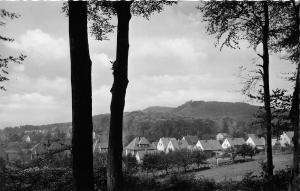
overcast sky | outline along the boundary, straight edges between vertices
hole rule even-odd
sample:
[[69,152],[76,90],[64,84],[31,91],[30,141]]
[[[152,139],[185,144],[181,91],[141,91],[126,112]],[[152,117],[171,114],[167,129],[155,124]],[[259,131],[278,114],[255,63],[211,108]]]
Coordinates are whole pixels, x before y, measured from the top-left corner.
[[[202,16],[196,8],[198,2],[181,2],[176,5],[167,8],[162,13],[153,15],[149,21],[138,17],[133,17],[130,22],[129,81],[126,98],[125,111],[139,110],[151,106],[178,106],[189,100],[220,101],[228,101],[232,102],[247,101],[239,91],[241,87],[240,80],[237,76],[239,66],[251,67],[257,56],[246,44],[239,50],[223,49],[221,53],[214,45],[215,39],[206,33],[205,24],[200,22]],[[14,43],[0,43],[0,49],[7,55],[17,55],[20,51],[28,56],[23,65],[10,65],[10,81],[5,83],[7,92],[0,91],[0,128],[29,124],[44,124],[71,121],[70,61],[69,55],[68,20],[61,12],[62,2],[0,2],[0,7],[22,15],[19,19],[8,21],[6,26],[1,28],[1,34],[5,34],[16,39]],[[110,61],[115,60],[116,33],[111,33],[109,41],[96,41],[91,35],[89,39],[90,53],[93,64],[93,114],[108,113],[111,96],[109,91],[112,84],[112,74]],[[291,84],[284,81],[281,73],[292,71],[294,67],[280,59],[279,56],[273,55],[271,59],[271,87],[291,88]]]

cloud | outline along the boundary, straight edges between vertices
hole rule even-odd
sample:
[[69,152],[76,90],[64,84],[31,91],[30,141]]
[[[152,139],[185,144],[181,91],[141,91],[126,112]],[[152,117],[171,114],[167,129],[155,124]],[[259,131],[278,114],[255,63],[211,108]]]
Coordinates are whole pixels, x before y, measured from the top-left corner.
[[[67,105],[61,103],[56,100],[56,98],[50,95],[46,95],[38,93],[19,93],[6,96],[2,96],[0,99],[0,108],[1,106],[0,114],[0,118],[6,120],[1,123],[1,126],[6,126],[20,124],[18,125],[33,124],[42,124],[49,123],[54,121],[59,122],[70,120],[70,110]],[[59,115],[55,114],[59,111]]]
[[12,50],[21,52],[27,56],[23,65],[23,69],[24,73],[32,77],[35,76],[37,77],[42,76],[50,77],[63,76],[68,76],[70,68],[69,51],[68,39],[65,39],[61,37],[57,37],[49,34],[40,29],[35,29],[33,30],[28,30],[24,33],[19,36],[13,43],[7,43],[5,44],[8,48]]
[[242,99],[239,93],[231,90],[235,89],[234,82],[236,81],[235,77],[229,77],[220,79],[217,77],[213,77],[208,74],[202,75],[197,75],[191,74],[189,75],[172,75],[150,76],[139,76],[129,84],[127,92],[126,103],[126,110],[128,111],[140,109],[150,106],[157,105],[178,106],[189,100],[202,100],[211,101],[215,100],[226,101],[241,101]]
[[[33,30],[29,30],[24,34],[20,36],[18,40],[12,43],[9,43],[6,45],[17,50],[20,50],[30,57],[32,55],[33,55],[40,58],[53,60],[54,59],[60,59],[65,57],[68,56],[68,44],[66,40],[62,38],[56,38],[44,32],[40,29],[37,29]],[[44,64],[43,60],[42,62],[41,60],[40,64]]]

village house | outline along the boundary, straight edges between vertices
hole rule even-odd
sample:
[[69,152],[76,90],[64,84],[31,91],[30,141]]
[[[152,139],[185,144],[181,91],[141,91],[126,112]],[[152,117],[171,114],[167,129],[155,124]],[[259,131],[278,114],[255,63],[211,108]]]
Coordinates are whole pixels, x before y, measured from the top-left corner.
[[97,152],[101,153],[109,151],[108,150],[108,142],[100,141],[98,140],[100,139],[96,139],[93,144],[93,153]]
[[157,152],[157,150],[149,150],[145,151],[140,151],[136,152],[135,157],[138,163],[142,163],[142,161],[145,155],[148,154],[153,154]]
[[138,151],[141,151],[150,152],[154,150],[156,150],[148,140],[144,137],[135,137],[125,148],[125,155],[132,154],[134,157]]
[[35,145],[30,149],[31,155],[31,159],[33,159],[38,158],[50,153],[55,154],[55,156],[67,156],[71,155],[71,150],[70,152],[71,144],[68,140],[51,140],[53,141],[48,140],[44,140],[39,143]]
[[157,148],[158,142],[156,141],[151,143],[154,148]]
[[262,137],[258,137],[257,135],[253,134],[248,134],[248,138],[246,142],[247,145],[251,145],[252,147],[256,147],[258,149],[263,150],[265,147],[265,139]]
[[28,143],[32,142],[31,141],[31,139],[29,135],[25,135],[22,137],[22,141]]
[[68,144],[61,141],[56,141],[52,143],[51,144],[48,148],[47,147],[49,153],[55,154],[55,156],[60,157],[66,156],[70,156],[71,155],[70,148]]
[[167,147],[171,139],[172,140],[177,140],[174,138],[163,137],[159,139],[157,146],[157,150],[159,151],[166,152]]
[[221,145],[218,140],[199,140],[195,146],[195,147],[193,148],[198,149],[205,152],[205,151],[210,152],[215,152],[217,153],[222,151],[223,149]]
[[197,136],[185,136],[181,139],[184,140],[187,142],[189,146],[194,147],[199,139],[198,138]]
[[35,145],[30,149],[31,153],[31,159],[34,159],[39,157],[47,153],[48,152],[48,148],[50,145],[50,143],[45,141],[43,141]]
[[222,144],[222,148],[225,149],[229,148],[230,147],[238,147],[246,143],[244,139],[245,138],[226,138]]
[[226,133],[218,133],[216,136],[216,140],[221,141],[222,141],[227,138],[229,138],[229,135]]
[[274,146],[279,144],[280,146],[280,143],[278,139],[276,138],[272,138],[272,147],[274,147]]
[[173,140],[170,140],[166,149],[166,153],[173,151],[184,149],[188,149],[188,145],[189,146],[186,140],[177,140],[171,139]]
[[282,147],[286,147],[287,145],[292,146],[293,144],[292,139],[294,135],[294,132],[292,131],[286,131],[285,133],[284,131],[280,137],[280,140],[279,141]]

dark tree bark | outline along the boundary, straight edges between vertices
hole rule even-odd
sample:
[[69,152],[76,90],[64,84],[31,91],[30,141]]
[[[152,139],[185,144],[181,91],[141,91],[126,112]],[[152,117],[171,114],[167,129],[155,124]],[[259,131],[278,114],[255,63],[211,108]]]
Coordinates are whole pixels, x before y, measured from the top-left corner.
[[[291,112],[291,123],[293,124],[294,130],[294,134],[293,141],[294,145],[293,156],[293,170],[294,174],[293,174],[295,177],[299,175],[299,61],[298,64],[297,74],[295,87],[293,95],[292,107]],[[295,8],[296,14],[296,22],[297,30],[296,30],[298,38],[298,44],[299,42],[300,35],[299,22],[299,6],[298,4]]]
[[268,6],[268,2],[264,0],[263,5],[264,11],[264,15],[265,21],[264,19],[263,34],[263,79],[264,99],[264,106],[266,113],[266,127],[267,131],[266,138],[267,158],[267,172],[270,177],[273,176],[273,169],[272,148],[272,130],[271,121],[272,117],[270,105],[270,100],[269,79],[269,52],[268,48],[269,34],[269,21]]
[[73,128],[72,135],[72,144],[73,166],[73,173],[74,189],[80,191],[87,191],[94,190],[93,171],[93,162],[92,139],[92,131],[93,127],[92,120],[92,102],[91,79],[91,63],[88,44],[87,23],[87,2],[83,1],[77,2],[69,1],[69,33],[70,45],[71,67],[72,104],[72,124]]
[[107,175],[107,185],[108,191],[117,191],[122,190],[123,183],[122,160],[123,145],[122,142],[123,118],[123,112],[125,104],[125,100],[126,90],[128,83],[128,62],[129,40],[129,24],[131,17],[130,8],[132,2],[124,1],[118,1],[120,2],[115,2],[114,7],[117,13],[118,22],[117,35],[117,41],[116,60],[113,64],[113,74],[114,80],[113,85],[111,89],[112,97],[110,109],[111,111],[110,127],[109,136],[108,160]]

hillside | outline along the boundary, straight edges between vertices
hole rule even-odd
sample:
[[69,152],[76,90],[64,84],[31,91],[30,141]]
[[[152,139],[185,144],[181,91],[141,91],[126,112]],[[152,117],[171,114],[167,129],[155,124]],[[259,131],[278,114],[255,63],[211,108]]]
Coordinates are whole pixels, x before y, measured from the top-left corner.
[[[179,138],[183,135],[196,135],[201,138],[212,138],[217,132],[224,131],[234,135],[234,134],[247,131],[249,124],[252,120],[253,114],[257,111],[258,107],[244,103],[214,102],[193,101],[189,101],[175,108],[157,106],[144,109],[146,110],[129,112],[124,113],[124,145],[135,136],[146,136],[150,141],[154,141],[163,136],[169,136]],[[93,116],[94,130],[102,139],[107,140],[108,136],[110,118],[110,114],[101,114]],[[62,129],[71,125],[71,123],[56,123],[58,124],[53,124],[38,126],[23,126],[20,128],[9,128],[5,130],[7,131],[15,130],[19,132],[31,129]]]
[[147,108],[141,111],[146,112],[161,112],[165,113],[170,112],[174,109],[176,108],[171,107],[157,106],[152,106]]
[[252,118],[254,113],[257,112],[258,108],[259,107],[255,106],[245,103],[239,102],[234,103],[230,102],[218,102],[212,101],[214,102],[194,101],[190,101],[172,110],[172,113],[176,114],[176,115],[193,117],[200,118],[207,118],[215,120],[221,119],[222,118],[229,117],[235,120],[240,121],[250,121]]

